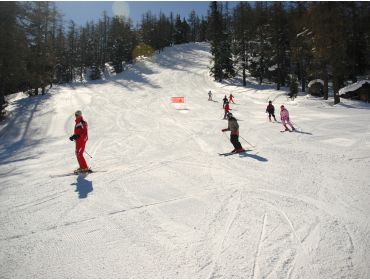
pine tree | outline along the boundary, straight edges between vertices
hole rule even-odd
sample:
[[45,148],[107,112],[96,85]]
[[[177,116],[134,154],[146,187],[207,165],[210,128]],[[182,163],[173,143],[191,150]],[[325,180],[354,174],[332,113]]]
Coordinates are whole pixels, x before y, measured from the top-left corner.
[[211,43],[211,52],[213,56],[213,65],[211,68],[211,72],[215,79],[216,80],[221,81],[225,78],[231,77],[235,74],[233,66],[231,50],[231,36],[226,32],[222,14],[219,11],[217,2],[211,2],[211,13],[208,20],[209,20],[208,30]]
[[240,2],[238,6],[234,9],[233,22],[233,52],[236,58],[238,63],[241,65],[243,78],[243,86],[246,86],[246,73],[248,65],[248,59],[250,51],[250,41],[253,35],[253,20],[252,9],[248,2]]
[[270,26],[268,22],[269,16],[270,16],[266,2],[257,2],[255,9],[255,21],[256,21],[254,37],[250,42],[250,58],[249,69],[252,76],[258,78],[261,85],[264,78],[267,78],[268,74],[268,69],[272,66],[271,37]]
[[321,2],[317,3],[313,3],[311,9],[310,13],[312,17],[310,22],[312,31],[313,31],[314,47],[313,55],[317,65],[321,70],[324,82],[324,99],[328,99],[328,89],[329,75],[332,76],[334,97],[334,103],[338,103],[340,101],[338,92],[340,87],[343,83],[345,74],[346,66],[348,65],[347,48],[347,42],[345,36],[346,33],[347,19],[344,12],[344,4],[339,2]]
[[290,15],[291,21],[291,25],[293,30],[290,41],[291,51],[291,64],[292,68],[291,72],[296,74],[301,84],[302,92],[305,92],[306,82],[308,77],[308,73],[310,66],[312,62],[312,31],[309,29],[305,19],[305,15],[307,12],[307,4],[304,2],[296,2],[291,6]]
[[34,94],[38,95],[38,88],[42,87],[42,92],[44,95],[46,85],[51,83],[53,78],[55,63],[52,43],[54,39],[52,38],[53,32],[50,31],[54,29],[53,23],[57,22],[54,20],[55,14],[52,12],[55,11],[54,2],[47,2],[41,1],[39,2],[26,2],[24,3],[26,10],[26,16],[28,24],[26,28],[26,36],[28,43],[30,55],[28,57],[27,69],[29,76],[30,85],[34,90]]
[[291,75],[289,79],[289,86],[290,90],[289,97],[294,100],[295,96],[296,97],[298,93],[298,86],[297,79],[295,75]]
[[5,96],[18,90],[26,86],[27,82],[25,78],[26,74],[25,69],[25,57],[27,53],[26,37],[24,31],[19,24],[19,21],[22,17],[22,10],[18,2],[0,2],[0,82],[0,119],[1,119],[5,105]]
[[271,21],[270,25],[271,39],[272,54],[271,63],[274,65],[273,78],[275,81],[277,86],[277,90],[280,90],[280,87],[285,85],[285,83],[288,73],[289,62],[288,53],[290,48],[288,38],[287,30],[289,30],[287,22],[287,17],[285,9],[283,5],[284,2],[273,2],[271,10]]

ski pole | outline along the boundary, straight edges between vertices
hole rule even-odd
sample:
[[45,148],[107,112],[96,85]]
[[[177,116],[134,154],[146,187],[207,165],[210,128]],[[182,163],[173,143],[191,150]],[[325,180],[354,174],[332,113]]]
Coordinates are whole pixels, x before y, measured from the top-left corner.
[[85,149],[84,153],[85,153],[91,158],[93,158]]
[[241,136],[239,137],[242,139],[252,147],[255,148],[255,146],[250,143],[245,139]]
[[223,132],[224,136],[229,140],[229,139],[226,134],[227,133]]

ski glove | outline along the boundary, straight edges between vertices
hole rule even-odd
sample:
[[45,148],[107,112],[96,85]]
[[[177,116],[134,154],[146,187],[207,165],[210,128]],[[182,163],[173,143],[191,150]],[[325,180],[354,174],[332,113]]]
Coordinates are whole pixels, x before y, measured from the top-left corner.
[[222,132],[225,132],[229,129],[222,129]]
[[81,135],[77,135],[75,134],[73,135],[69,138],[71,142],[72,141],[76,140],[81,137],[79,136]]

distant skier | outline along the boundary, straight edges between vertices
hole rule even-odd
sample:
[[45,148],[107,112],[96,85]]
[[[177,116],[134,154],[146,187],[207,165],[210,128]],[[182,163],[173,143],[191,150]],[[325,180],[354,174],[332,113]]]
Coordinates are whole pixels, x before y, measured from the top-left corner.
[[246,151],[242,148],[240,141],[239,143],[239,126],[237,121],[236,118],[233,117],[232,113],[229,113],[228,116],[228,128],[222,129],[222,132],[231,131],[230,136],[230,141],[234,147],[234,150],[230,153],[238,153]]
[[228,115],[230,110],[229,103],[227,100],[226,103],[224,107],[224,120],[225,118],[226,120]]
[[75,121],[74,134],[69,138],[71,141],[75,141],[76,145],[76,148],[75,153],[79,164],[79,168],[74,171],[76,173],[81,173],[79,172],[85,173],[89,171],[89,169],[83,155],[85,148],[86,143],[88,139],[88,126],[87,122],[83,119],[82,112],[79,110],[75,112]]
[[273,105],[272,106],[272,101],[269,101],[269,104],[266,109],[266,113],[269,113],[269,120],[271,123],[271,116],[273,116],[274,120],[277,121],[274,113],[275,111],[275,109]]
[[287,126],[288,123],[291,128],[292,128],[292,131],[294,131],[296,130],[290,121],[289,114],[288,110],[283,106],[285,105],[281,105],[281,110],[280,114],[282,123],[285,128],[285,131],[290,131],[288,127]]
[[228,99],[226,95],[225,96],[223,99],[223,109],[225,106],[227,102],[228,104]]
[[212,101],[212,94],[211,90],[209,90],[208,95],[209,95],[209,99],[207,100]]
[[231,93],[229,96],[229,103],[231,103],[231,102],[235,104],[235,102],[233,100],[234,97]]

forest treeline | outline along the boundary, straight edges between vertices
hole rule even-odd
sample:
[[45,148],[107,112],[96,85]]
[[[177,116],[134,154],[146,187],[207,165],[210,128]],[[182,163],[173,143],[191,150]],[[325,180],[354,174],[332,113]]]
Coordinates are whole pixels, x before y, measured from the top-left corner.
[[310,79],[320,79],[324,81],[324,99],[328,98],[329,83],[331,81],[335,104],[339,102],[338,90],[349,81],[355,82],[358,78],[370,75],[370,2],[345,2],[331,1],[329,2],[253,2],[240,2],[237,6],[230,10],[227,3],[211,2],[210,9],[208,38],[211,42],[214,61],[211,71],[216,79],[220,80],[234,76],[237,71],[243,75],[243,82],[245,86],[247,72],[261,82],[265,80],[276,83],[277,88],[299,82],[304,92]]
[[334,93],[348,80],[356,81],[358,77],[369,74],[370,64],[370,2],[239,2],[231,8],[229,2],[210,2],[208,15],[199,17],[194,10],[186,17],[173,14],[154,14],[149,11],[143,14],[140,21],[134,25],[131,19],[122,17],[110,17],[104,12],[98,21],[89,22],[82,26],[77,26],[73,21],[65,22],[55,3],[46,1],[12,2],[0,1],[0,106],[1,112],[5,105],[5,96],[14,92],[27,91],[31,95],[44,94],[46,88],[54,83],[64,83],[83,79],[88,70],[91,79],[99,79],[108,62],[117,74],[124,71],[124,66],[131,63],[139,56],[148,56],[169,46],[190,42],[210,42],[213,60],[210,67],[211,75],[219,81],[241,74],[245,86],[247,74],[257,78],[260,82],[267,81],[276,83],[278,90],[282,86],[287,86],[293,81],[298,81],[304,92],[309,79],[320,78],[325,82],[324,98],[328,97],[328,84],[332,81]]

